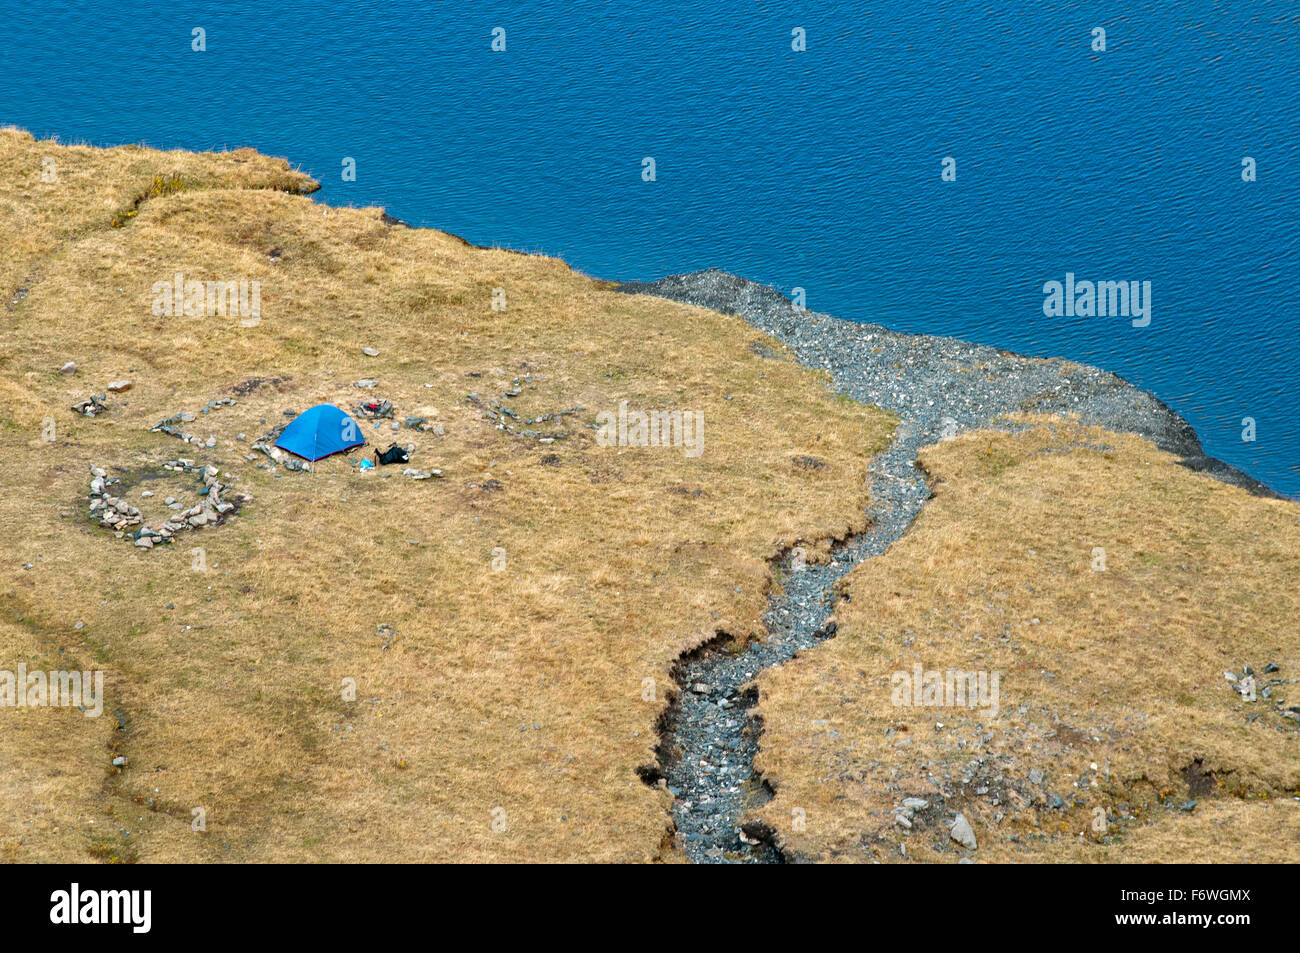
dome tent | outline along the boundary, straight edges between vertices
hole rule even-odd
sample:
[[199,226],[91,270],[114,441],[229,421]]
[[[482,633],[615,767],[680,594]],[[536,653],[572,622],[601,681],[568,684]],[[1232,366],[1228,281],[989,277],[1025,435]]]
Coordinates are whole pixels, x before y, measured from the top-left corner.
[[291,421],[275,442],[275,446],[311,461],[364,444],[365,440],[357,423],[344,411],[331,404],[319,404],[307,410]]

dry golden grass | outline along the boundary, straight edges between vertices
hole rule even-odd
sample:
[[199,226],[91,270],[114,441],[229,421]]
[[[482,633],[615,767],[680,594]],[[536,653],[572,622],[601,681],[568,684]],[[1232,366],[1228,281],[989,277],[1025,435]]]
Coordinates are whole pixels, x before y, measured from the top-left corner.
[[[111,838],[112,822],[96,803],[106,786],[106,771],[114,725],[112,711],[105,711],[99,718],[89,718],[71,708],[3,708],[0,754],[6,769],[0,775],[0,860],[39,858],[50,862],[79,862]],[[0,638],[5,660],[0,666],[13,672],[21,660],[31,670],[88,670],[98,665],[89,646],[67,646],[63,653],[53,640],[44,637],[34,628],[19,621],[7,605],[0,620]]]
[[[0,843],[8,860],[275,861],[645,861],[663,857],[669,795],[641,784],[634,769],[650,762],[674,658],[718,630],[755,634],[772,578],[766,559],[792,543],[861,529],[865,466],[893,426],[883,413],[833,398],[816,375],[749,350],[759,336],[739,319],[664,301],[618,295],[555,260],[471,247],[452,235],[385,225],[379,209],[328,209],[301,196],[315,185],[282,162],[243,152],[198,155],[61,146],[0,130],[0,337],[0,533],[4,540],[0,669],[75,659],[106,672],[106,716],[95,720],[62,709],[1,710],[0,752],[10,766],[0,793]],[[245,459],[249,440],[319,401],[350,407],[364,397],[392,399],[398,418],[426,407],[447,435],[366,433],[419,445],[411,465],[444,470],[440,482],[358,474],[347,457],[325,459],[312,473],[272,473]],[[125,496],[158,522],[164,496],[192,482],[167,478],[143,501],[138,477],[179,455],[217,464],[252,501],[229,524],[185,535],[175,547],[142,552],[87,519],[88,466],[97,464],[124,478]],[[625,398],[632,407],[702,410],[706,450],[697,460],[676,449],[597,447],[589,423]],[[154,317],[152,286],[179,271],[196,280],[261,281],[262,323],[244,328],[235,317]],[[523,417],[582,404],[568,439],[546,446],[496,430],[465,395],[499,396],[520,373],[546,378],[512,401]],[[196,410],[252,378],[273,379],[191,425],[219,442],[207,452],[148,429],[169,414]],[[68,406],[119,377],[135,381],[98,419],[79,418]],[[816,472],[791,465],[803,453],[827,462]],[[57,183],[40,181],[43,157],[55,158]],[[207,571],[191,571],[193,546],[206,550]],[[191,830],[193,809],[206,809],[206,832]],[[507,310],[491,310],[493,288],[505,288]],[[356,702],[343,701],[343,680],[356,679]],[[350,386],[359,377],[380,378],[373,392]],[[68,359],[81,366],[74,378],[56,372]],[[645,679],[658,681],[654,701],[643,701]],[[55,421],[56,441],[42,442],[45,420]],[[397,630],[386,648],[378,624]],[[507,568],[491,569],[499,547]]]
[[[966,853],[949,840],[945,816],[961,810],[975,828],[981,861],[1290,861],[1299,860],[1300,732],[1275,704],[1300,705],[1300,590],[1300,508],[1290,502],[1261,499],[1191,472],[1138,438],[1041,418],[1028,418],[1024,433],[978,432],[929,448],[921,455],[935,492],[911,531],[883,555],[860,566],[845,580],[851,600],[837,612],[838,636],[759,678],[765,732],[757,765],[778,791],[760,814],[795,855],[826,860],[901,860],[900,842],[911,859],[951,861]],[[891,675],[919,664],[927,671],[1000,672],[999,711],[893,705]],[[1276,698],[1249,702],[1234,692],[1222,674],[1249,664]],[[890,813],[908,795],[932,802],[910,832],[897,825]],[[806,830],[793,829],[794,809],[803,808]],[[1046,772],[1040,785],[1028,777],[1034,768]]]
[[1216,800],[1198,805],[1195,821],[1180,813],[1168,813],[1151,823],[1134,828],[1118,845],[1095,844],[1086,840],[1068,846],[1063,840],[1049,855],[1053,861],[1142,864],[1165,863],[1240,864],[1248,861],[1293,862],[1300,837],[1300,801],[1289,798],[1262,801]]

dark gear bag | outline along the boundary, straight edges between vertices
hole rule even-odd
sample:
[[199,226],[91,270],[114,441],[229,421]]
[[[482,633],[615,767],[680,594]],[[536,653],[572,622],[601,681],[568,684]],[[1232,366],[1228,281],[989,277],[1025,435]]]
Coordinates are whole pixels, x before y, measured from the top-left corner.
[[409,462],[409,452],[395,443],[386,450],[382,452],[376,451],[376,458],[378,463],[382,465],[397,464],[404,464]]

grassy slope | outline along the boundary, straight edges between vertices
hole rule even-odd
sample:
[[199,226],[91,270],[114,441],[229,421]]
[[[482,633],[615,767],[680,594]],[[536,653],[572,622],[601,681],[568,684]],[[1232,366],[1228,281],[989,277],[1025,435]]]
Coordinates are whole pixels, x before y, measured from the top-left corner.
[[[1294,503],[1261,499],[1190,472],[1139,438],[1039,419],[1022,435],[978,432],[932,447],[921,456],[936,492],[910,532],[882,556],[857,568],[846,581],[851,601],[839,609],[837,637],[759,679],[765,730],[758,765],[778,791],[761,813],[795,855],[831,860],[900,859],[900,842],[912,859],[953,861],[965,853],[949,841],[943,815],[960,809],[976,829],[980,859],[1014,861],[1300,861],[1300,731],[1274,704],[1300,705],[1300,591],[1300,510]],[[895,707],[890,675],[918,662],[927,670],[999,671],[1002,675],[998,716],[951,708]],[[1240,674],[1249,663],[1277,698],[1245,702],[1224,680],[1225,669]],[[890,813],[908,795],[933,802],[907,833]],[[1094,547],[1106,549],[1105,571],[1094,571]],[[806,830],[791,829],[796,807],[804,810]],[[1093,829],[1098,808],[1106,812],[1105,832]],[[1033,768],[1046,772],[1041,784],[1029,780]]]
[[[634,769],[653,760],[654,730],[675,656],[718,630],[755,633],[771,578],[765,559],[797,539],[816,540],[860,528],[865,464],[892,426],[884,414],[832,398],[814,374],[749,349],[759,337],[739,319],[655,299],[618,296],[551,259],[474,248],[442,233],[386,226],[378,209],[328,209],[301,196],[315,185],[280,162],[245,152],[203,155],[65,147],[0,130],[0,539],[0,668],[94,666],[106,671],[106,717],[93,720],[65,710],[1,710],[0,847],[11,860],[648,860],[661,857],[669,797],[640,783]],[[247,461],[235,434],[257,435],[318,401],[350,405],[364,395],[391,398],[400,417],[421,407],[445,426],[445,437],[402,431],[420,447],[412,463],[445,471],[441,482],[357,475],[346,458],[325,460],[313,474],[275,474]],[[158,496],[141,501],[134,476],[180,455],[218,464],[253,501],[233,523],[195,533],[173,549],[141,552],[85,518],[90,464],[126,477],[127,498],[160,520],[163,496],[189,485],[181,479],[149,483]],[[598,448],[586,424],[624,398],[631,404],[704,411],[706,452],[694,461],[675,449]],[[262,281],[262,324],[248,329],[233,318],[154,318],[151,286],[178,271],[197,279]],[[583,404],[569,439],[548,447],[497,431],[465,397],[469,391],[498,396],[519,373],[546,377],[512,402],[523,417]],[[199,451],[148,428],[169,414],[197,409],[251,378],[281,378],[198,420],[193,429],[218,437],[215,451]],[[122,376],[136,383],[96,420],[77,417],[68,405]],[[208,571],[192,572],[190,547],[205,548]],[[57,183],[40,181],[44,156],[56,159]],[[804,453],[827,462],[819,471],[792,465]],[[342,679],[357,679],[357,702],[342,701]],[[193,808],[207,810],[207,832],[191,830]],[[506,289],[508,310],[491,311],[493,288]],[[381,379],[375,392],[349,386],[365,375]],[[506,571],[491,571],[494,548],[505,548]],[[398,631],[388,648],[375,629],[382,622]],[[45,419],[56,421],[55,443],[40,440]],[[642,700],[644,679],[658,680],[655,700]],[[75,378],[56,373],[67,359],[81,365]],[[125,771],[109,767],[114,752],[129,758]],[[493,830],[493,809],[504,808],[504,830]]]
[[[6,575],[0,588],[0,668],[103,668],[109,684],[105,718],[58,710],[1,710],[0,754],[11,766],[0,787],[0,856],[16,860],[661,859],[667,800],[634,777],[651,753],[671,660],[715,630],[755,633],[770,578],[764,559],[795,539],[817,540],[859,528],[864,462],[889,431],[884,415],[830,398],[812,375],[749,350],[758,336],[739,320],[663,301],[614,295],[553,260],[471,248],[450,235],[385,226],[378,211],[327,209],[300,197],[315,184],[276,161],[246,151],[216,155],[68,148],[0,131],[0,518]],[[956,858],[936,816],[904,836],[888,815],[904,795],[944,796],[975,823],[982,858],[1021,860],[1296,859],[1296,730],[1269,706],[1238,700],[1220,671],[1277,662],[1283,698],[1300,675],[1294,628],[1300,529],[1294,504],[1259,500],[1188,472],[1138,439],[1056,425],[1020,436],[973,434],[926,453],[937,494],[907,538],[851,575],[837,639],[762,677],[763,768],[779,791],[763,814],[795,853],[827,859],[898,858]],[[421,447],[413,463],[445,470],[443,482],[358,477],[343,457],[281,478],[243,459],[250,438],[319,400],[349,405],[363,395],[392,398],[399,414],[435,408],[447,436],[401,434]],[[179,454],[217,463],[254,499],[238,520],[158,552],[138,552],[84,519],[89,464],[129,477]],[[1003,671],[1000,718],[890,707],[889,673],[912,664]],[[596,447],[586,423],[619,401],[705,411],[705,454]],[[247,329],[231,318],[153,318],[151,285],[178,270],[193,278],[262,281],[263,323]],[[501,394],[522,373],[547,377],[512,402],[523,417],[583,404],[573,438],[548,447],[497,432],[464,397]],[[147,428],[254,378],[277,378],[194,425],[220,443],[200,452]],[[97,420],[77,418],[67,406],[120,376],[136,382]],[[1196,812],[1177,811],[1196,760],[1214,777]],[[155,501],[125,495],[159,518],[161,496],[190,486],[181,479],[149,482]],[[964,790],[957,778],[975,756],[986,765]],[[209,571],[190,571],[193,545],[205,547]],[[43,157],[56,158],[58,183],[39,180]],[[828,461],[821,471],[791,465],[800,453]],[[207,809],[208,832],[191,831],[190,811]],[[358,680],[358,702],[341,700],[341,679]],[[1096,545],[1107,547],[1107,572],[1090,571]],[[1091,831],[1095,807],[1108,811],[1108,833]],[[381,378],[374,393],[347,386],[363,375]],[[792,807],[805,809],[807,831],[789,830]],[[508,310],[490,310],[494,287],[507,289]],[[493,548],[506,549],[507,571],[491,572]],[[40,441],[44,419],[56,421],[55,444]],[[70,358],[82,367],[74,379],[55,373]],[[655,701],[642,701],[644,678],[658,681]],[[386,650],[379,622],[399,633]]]

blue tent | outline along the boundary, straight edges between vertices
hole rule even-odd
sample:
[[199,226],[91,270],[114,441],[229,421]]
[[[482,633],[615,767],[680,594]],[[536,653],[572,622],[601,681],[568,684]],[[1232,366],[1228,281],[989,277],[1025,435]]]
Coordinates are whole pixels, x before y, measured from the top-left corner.
[[284,430],[276,441],[275,446],[311,461],[364,444],[365,440],[357,423],[346,413],[332,404],[319,404],[297,416]]

